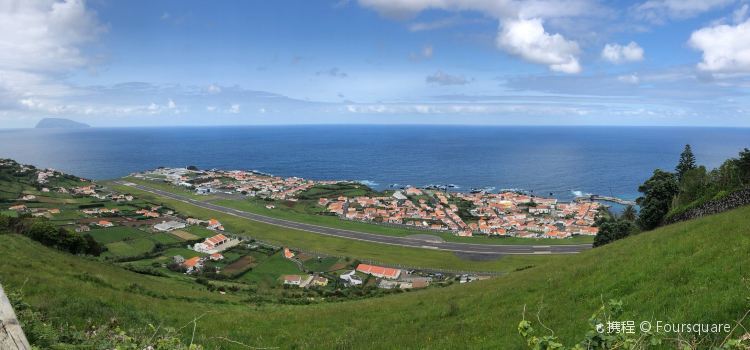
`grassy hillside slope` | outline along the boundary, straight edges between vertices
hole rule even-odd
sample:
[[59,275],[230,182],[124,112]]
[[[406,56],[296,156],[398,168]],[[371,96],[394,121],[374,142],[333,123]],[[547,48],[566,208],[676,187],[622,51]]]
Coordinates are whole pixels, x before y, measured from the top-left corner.
[[[118,268],[56,252],[18,236],[0,235],[0,281],[7,289],[24,288],[28,301],[53,317],[80,325],[90,318],[103,321],[115,316],[127,325],[145,326],[148,322],[180,327],[199,315],[204,315],[197,323],[196,339],[210,348],[245,348],[218,338],[227,337],[255,347],[308,348],[482,348],[516,349],[525,345],[515,330],[525,305],[532,315],[543,305],[540,318],[564,340],[579,339],[586,328],[586,320],[604,299],[622,299],[626,310],[625,319],[716,323],[737,320],[748,308],[746,297],[750,296],[746,280],[750,275],[750,206],[733,211],[662,228],[577,255],[559,257],[532,268],[487,281],[365,300],[305,306],[276,305],[248,306],[241,302],[242,297],[205,292],[198,284],[135,274]],[[189,338],[192,325],[183,332]]]

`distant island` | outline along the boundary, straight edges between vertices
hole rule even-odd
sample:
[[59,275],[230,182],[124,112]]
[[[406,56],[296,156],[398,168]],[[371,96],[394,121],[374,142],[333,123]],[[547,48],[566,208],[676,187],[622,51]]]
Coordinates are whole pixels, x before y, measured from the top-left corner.
[[35,128],[87,128],[91,126],[84,123],[77,122],[69,119],[59,118],[44,118],[38,122]]

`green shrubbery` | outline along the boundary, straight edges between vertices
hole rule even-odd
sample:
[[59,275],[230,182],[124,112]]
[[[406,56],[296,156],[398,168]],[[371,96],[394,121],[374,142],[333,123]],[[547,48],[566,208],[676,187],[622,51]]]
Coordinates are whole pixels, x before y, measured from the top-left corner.
[[75,254],[85,254],[99,256],[106,248],[101,245],[89,234],[82,235],[54,225],[45,219],[35,218],[31,218],[23,214],[17,218],[0,215],[0,232],[5,230],[24,235],[45,245]]

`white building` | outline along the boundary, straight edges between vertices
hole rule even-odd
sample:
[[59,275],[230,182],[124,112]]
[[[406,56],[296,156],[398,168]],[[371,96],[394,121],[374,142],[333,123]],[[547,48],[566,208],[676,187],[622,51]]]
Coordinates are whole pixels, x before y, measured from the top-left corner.
[[221,246],[231,241],[227,237],[222,234],[219,234],[206,239],[203,242],[194,244],[193,250],[200,252],[207,253],[214,253],[221,250]]
[[355,286],[361,285],[364,283],[363,282],[360,278],[360,277],[355,274],[356,272],[357,271],[353,270],[349,272],[340,276],[340,278],[350,285]]
[[177,229],[181,229],[186,227],[186,224],[182,222],[176,221],[167,221],[169,222],[164,222],[154,225],[153,228],[158,231],[166,232],[167,231],[171,231]]

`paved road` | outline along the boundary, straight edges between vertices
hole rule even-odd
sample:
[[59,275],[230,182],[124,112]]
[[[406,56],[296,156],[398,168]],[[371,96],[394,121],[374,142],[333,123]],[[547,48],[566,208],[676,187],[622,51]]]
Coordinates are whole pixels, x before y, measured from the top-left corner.
[[538,254],[572,254],[591,248],[591,244],[561,245],[505,245],[440,242],[417,237],[403,237],[383,235],[333,228],[275,218],[239,210],[206,202],[195,200],[185,196],[125,181],[117,181],[118,184],[131,187],[154,194],[203,208],[267,224],[341,238],[377,243],[417,248],[447,251],[459,253],[500,255],[517,254],[531,255]]

